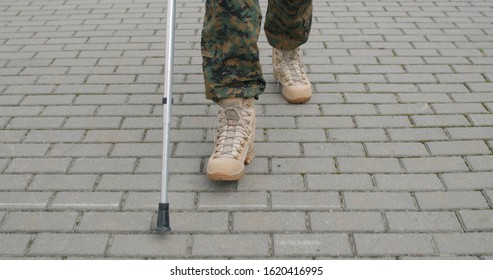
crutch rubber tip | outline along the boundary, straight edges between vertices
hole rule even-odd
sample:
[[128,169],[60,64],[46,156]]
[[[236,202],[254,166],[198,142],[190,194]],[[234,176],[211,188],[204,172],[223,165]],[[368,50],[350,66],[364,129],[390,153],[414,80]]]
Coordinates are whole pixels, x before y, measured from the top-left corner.
[[169,204],[167,203],[159,203],[159,208],[157,220],[157,224],[156,231],[160,233],[162,233],[167,232],[171,230],[169,220]]

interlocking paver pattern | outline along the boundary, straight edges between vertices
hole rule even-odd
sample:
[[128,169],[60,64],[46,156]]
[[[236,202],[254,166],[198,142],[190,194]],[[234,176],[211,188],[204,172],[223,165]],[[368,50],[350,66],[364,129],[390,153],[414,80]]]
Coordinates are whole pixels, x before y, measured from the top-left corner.
[[[493,90],[492,1],[473,0],[441,1],[388,0],[343,1],[316,0],[310,41],[302,47],[305,64],[314,87],[313,98],[305,105],[286,104],[272,73],[270,48],[263,33],[259,38],[260,54],[268,89],[258,101],[257,158],[247,169],[247,175],[237,182],[210,182],[203,173],[213,145],[213,131],[209,131],[218,107],[204,98],[201,68],[200,40],[204,0],[178,0],[175,50],[174,99],[171,138],[170,184],[171,232],[165,236],[154,234],[161,181],[163,80],[166,19],[166,0],[45,0],[0,0],[0,258],[278,258],[491,259],[493,248]],[[265,13],[267,1],[261,1]]]

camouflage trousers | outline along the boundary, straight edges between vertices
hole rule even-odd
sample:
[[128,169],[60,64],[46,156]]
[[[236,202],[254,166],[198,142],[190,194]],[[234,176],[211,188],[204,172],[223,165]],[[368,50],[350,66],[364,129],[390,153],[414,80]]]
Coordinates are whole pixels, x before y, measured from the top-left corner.
[[[216,101],[223,98],[232,97],[256,97],[264,91],[266,83],[263,77],[260,63],[257,42],[259,35],[262,18],[258,0],[206,0],[204,23],[201,40],[201,47],[206,98]],[[268,6],[264,28],[269,44],[275,48],[289,50],[297,48],[308,40],[312,19],[312,0],[268,0]]]

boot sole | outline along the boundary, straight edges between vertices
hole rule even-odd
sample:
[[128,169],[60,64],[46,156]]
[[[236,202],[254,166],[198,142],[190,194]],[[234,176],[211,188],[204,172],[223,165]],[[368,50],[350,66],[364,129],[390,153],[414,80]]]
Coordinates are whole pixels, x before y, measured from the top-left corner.
[[290,103],[295,104],[304,103],[310,100],[311,96],[305,97],[299,97],[292,99],[288,98],[284,95],[283,94],[283,98]]
[[[311,95],[311,92],[309,96],[302,96],[294,98],[288,98],[283,92],[282,94],[283,98],[289,103],[295,104],[304,103],[310,100],[312,93]],[[281,85],[282,87],[282,83],[280,81],[280,77],[279,79],[278,74],[275,70],[274,73],[273,72],[275,78]]]
[[210,180],[219,181],[236,181],[240,179],[244,174],[245,173],[243,169],[240,173],[231,175],[232,174],[227,174],[219,172],[213,173],[208,173],[207,175]]
[[[230,174],[222,172],[218,172],[212,173],[207,172],[207,176],[210,180],[219,181],[236,181],[240,179],[245,173],[245,168],[243,168],[239,173],[235,174]],[[255,157],[255,149],[252,147],[248,152],[244,163],[247,164],[251,163]]]

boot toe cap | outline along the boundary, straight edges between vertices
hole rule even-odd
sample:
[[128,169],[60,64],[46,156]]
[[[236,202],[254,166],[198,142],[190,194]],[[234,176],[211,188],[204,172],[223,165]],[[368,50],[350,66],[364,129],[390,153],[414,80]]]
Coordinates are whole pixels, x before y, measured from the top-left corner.
[[233,180],[238,180],[244,173],[244,163],[239,160],[236,160],[232,158],[217,158],[215,159],[209,159],[207,166],[207,174],[211,179],[218,180],[226,180],[224,181]]
[[291,86],[283,87],[282,92],[283,97],[289,102],[292,103],[301,103],[305,102],[309,100],[312,94],[312,88],[310,84],[303,84],[299,85],[293,85]]

